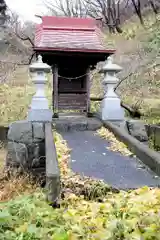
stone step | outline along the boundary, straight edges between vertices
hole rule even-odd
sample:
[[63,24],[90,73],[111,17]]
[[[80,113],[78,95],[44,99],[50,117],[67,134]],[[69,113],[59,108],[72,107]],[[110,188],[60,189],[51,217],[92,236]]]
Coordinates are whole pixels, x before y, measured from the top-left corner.
[[66,132],[67,131],[84,131],[88,130],[91,131],[95,131],[101,127],[102,125],[101,121],[95,118],[89,118],[85,117],[87,118],[71,119],[53,119],[53,127],[58,131],[62,131]]

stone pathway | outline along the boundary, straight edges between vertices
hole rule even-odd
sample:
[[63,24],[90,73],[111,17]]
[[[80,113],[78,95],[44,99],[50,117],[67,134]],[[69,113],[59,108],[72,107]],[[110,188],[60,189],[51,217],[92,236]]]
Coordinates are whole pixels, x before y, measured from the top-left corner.
[[69,147],[72,149],[71,156],[71,160],[70,164],[73,171],[88,176],[97,178],[102,179],[109,184],[115,187],[122,189],[133,189],[147,185],[151,187],[160,185],[160,178],[155,176],[155,174],[145,166],[140,161],[135,158],[127,157],[115,152],[113,152],[105,148],[110,145],[106,140],[102,139],[98,136],[92,131],[74,131],[72,132],[63,132],[61,133],[63,137],[67,142]]

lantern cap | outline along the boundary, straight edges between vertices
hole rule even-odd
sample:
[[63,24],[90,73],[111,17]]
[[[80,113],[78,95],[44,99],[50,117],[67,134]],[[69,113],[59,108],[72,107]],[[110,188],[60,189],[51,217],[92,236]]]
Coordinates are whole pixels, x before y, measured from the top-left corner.
[[106,62],[102,68],[99,72],[101,73],[112,72],[116,72],[114,73],[119,72],[123,69],[118,65],[113,63],[113,57],[110,56],[108,57]]
[[43,64],[42,57],[41,55],[38,55],[38,60],[34,63],[31,65],[30,64],[29,70],[30,68],[30,72],[43,71],[46,73],[49,73],[51,69],[51,68],[48,64],[44,63]]

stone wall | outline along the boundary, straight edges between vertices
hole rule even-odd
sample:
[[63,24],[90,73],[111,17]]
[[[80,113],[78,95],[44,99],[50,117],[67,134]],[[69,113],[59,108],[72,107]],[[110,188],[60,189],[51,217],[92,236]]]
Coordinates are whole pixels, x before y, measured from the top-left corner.
[[6,161],[6,167],[11,167],[18,168],[22,169],[26,171],[43,172],[45,172],[45,136],[44,123],[32,122],[30,122],[25,120],[23,121],[18,121],[14,122],[9,126],[8,135],[8,142],[7,146],[8,150]]

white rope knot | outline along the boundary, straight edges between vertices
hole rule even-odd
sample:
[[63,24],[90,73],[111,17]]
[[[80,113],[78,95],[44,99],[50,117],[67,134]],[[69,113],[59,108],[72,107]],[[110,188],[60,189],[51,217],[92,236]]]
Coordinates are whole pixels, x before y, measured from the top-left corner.
[[107,64],[112,64],[113,62],[113,57],[111,56],[110,55],[107,59]]
[[42,56],[40,55],[38,55],[38,63],[43,63],[42,60]]

